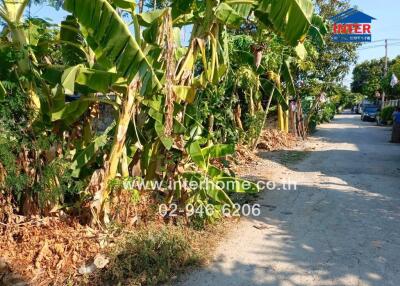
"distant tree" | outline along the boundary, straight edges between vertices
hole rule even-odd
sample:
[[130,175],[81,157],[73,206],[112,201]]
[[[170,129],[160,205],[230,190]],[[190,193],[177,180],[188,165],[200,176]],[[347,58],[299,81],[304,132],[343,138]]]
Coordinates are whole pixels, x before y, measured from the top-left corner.
[[61,8],[63,1],[64,0],[31,0],[31,3],[38,4],[48,5],[53,7],[57,9]]
[[370,61],[366,61],[360,64],[356,65],[353,71],[353,81],[351,85],[352,92],[360,93],[370,98],[374,98],[376,91],[382,92],[382,87],[381,83],[384,70],[383,71],[384,65],[384,59],[375,59]]
[[351,90],[356,93],[360,93],[370,98],[374,98],[376,91],[381,92],[385,91],[388,97],[389,98],[394,97],[398,97],[400,94],[400,85],[398,84],[392,88],[390,84],[393,74],[395,74],[397,78],[400,78],[400,57],[397,57],[396,59],[388,61],[388,72],[386,77],[384,77],[384,64],[385,58],[378,59],[374,59],[369,61],[365,61],[360,64],[356,65],[353,71],[353,81],[351,85]]
[[145,7],[151,10],[156,9],[161,9],[170,6],[172,1],[168,0],[145,0],[144,3]]
[[400,83],[399,83],[393,87],[390,85],[392,78],[393,74],[394,75],[400,80],[400,56],[398,56],[398,57],[391,61],[389,61],[388,68],[388,72],[387,76],[383,78],[382,83],[382,87],[385,91],[388,96],[388,98],[392,98],[390,97],[396,98],[400,97]]

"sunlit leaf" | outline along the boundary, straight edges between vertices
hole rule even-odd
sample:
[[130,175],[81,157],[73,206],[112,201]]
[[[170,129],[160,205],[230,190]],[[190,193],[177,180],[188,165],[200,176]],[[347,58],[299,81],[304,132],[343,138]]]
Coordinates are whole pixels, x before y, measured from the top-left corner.
[[256,15],[260,21],[269,26],[272,25],[276,32],[282,35],[291,45],[296,46],[299,41],[303,42],[311,25],[313,13],[313,4],[311,0],[261,0],[256,12]]
[[188,147],[188,152],[191,158],[200,168],[205,169],[207,168],[207,163],[204,156],[202,152],[202,150],[198,141],[193,141]]

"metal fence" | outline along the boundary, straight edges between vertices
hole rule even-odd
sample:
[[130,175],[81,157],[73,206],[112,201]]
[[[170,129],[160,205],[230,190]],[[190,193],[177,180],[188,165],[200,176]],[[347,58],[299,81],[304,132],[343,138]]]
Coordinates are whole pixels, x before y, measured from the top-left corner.
[[388,100],[386,103],[385,101],[385,106],[391,106],[400,107],[400,99],[396,99],[398,100]]

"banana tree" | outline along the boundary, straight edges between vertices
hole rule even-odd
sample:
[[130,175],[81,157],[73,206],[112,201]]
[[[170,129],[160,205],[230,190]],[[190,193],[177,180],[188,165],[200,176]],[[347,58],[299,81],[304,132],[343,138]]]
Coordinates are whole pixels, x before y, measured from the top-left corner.
[[[297,44],[302,39],[309,26],[308,18],[311,1],[260,1],[225,1],[219,2],[208,0],[203,2],[178,0],[172,2],[171,6],[164,9],[137,14],[132,1],[124,0],[113,1],[99,0],[66,0],[63,7],[77,19],[83,35],[94,54],[94,64],[89,70],[85,67],[77,67],[65,72],[63,76],[64,87],[75,88],[74,82],[80,85],[90,85],[86,73],[97,74],[102,73],[110,78],[106,90],[114,93],[117,99],[118,115],[111,147],[104,165],[104,169],[95,173],[88,188],[95,191],[92,207],[105,223],[107,219],[107,206],[111,193],[109,182],[128,165],[138,166],[138,174],[149,180],[162,177],[170,181],[184,174],[185,162],[193,161],[204,176],[210,176],[209,171],[215,169],[202,160],[207,152],[201,145],[207,144],[207,140],[202,139],[203,126],[194,120],[190,111],[190,106],[196,96],[197,91],[209,85],[216,85],[224,78],[229,62],[226,39],[223,35],[228,27],[238,27],[256,12],[252,21],[259,23],[260,19],[270,19],[270,26],[281,33],[290,44]],[[182,47],[176,39],[181,27],[189,24],[193,26],[188,47]],[[178,189],[166,193],[167,199],[191,197],[189,189],[183,196]],[[123,9],[129,13],[132,19],[132,30],[119,14],[117,9]],[[211,193],[211,199],[224,198],[224,202],[229,202],[222,189],[214,189]],[[219,176],[212,174],[213,178],[227,178],[221,170]],[[280,17],[288,22],[276,21]],[[281,2],[288,4],[281,6]]]
[[23,27],[23,14],[26,8],[29,3],[29,0],[18,0],[14,1],[2,0],[0,2],[0,17],[6,24],[11,36],[12,41],[15,45],[22,53],[22,59],[18,62],[21,73],[26,74],[29,70],[29,64],[30,62],[28,52],[26,51],[26,47],[28,43],[28,40]]
[[[0,0],[0,19],[4,21],[6,25],[4,29],[10,34],[11,42],[20,53],[21,55],[18,61],[18,67],[20,75],[28,76],[32,69],[32,66],[35,62],[35,55],[29,50],[28,45],[30,44],[23,24],[23,15],[25,10],[29,3],[29,0],[14,0],[16,1]],[[40,100],[37,94],[35,83],[28,80],[21,83],[29,97],[31,101],[31,106],[37,113],[40,108]]]

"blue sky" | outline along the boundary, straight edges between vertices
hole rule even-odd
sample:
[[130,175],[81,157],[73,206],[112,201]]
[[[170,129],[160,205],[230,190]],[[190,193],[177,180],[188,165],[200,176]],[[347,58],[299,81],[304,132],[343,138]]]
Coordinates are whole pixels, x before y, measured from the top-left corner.
[[[361,11],[377,19],[378,20],[373,21],[372,28],[372,41],[377,41],[385,39],[398,39],[396,40],[389,41],[388,50],[388,57],[391,59],[400,54],[400,0],[351,0],[350,2],[352,6],[356,6]],[[377,43],[365,44],[359,49],[358,54],[359,55],[358,62],[360,62],[371,59],[384,57],[385,53],[385,50],[383,46],[379,47],[364,49],[365,48],[374,46],[383,45],[383,42],[375,42]],[[352,78],[351,73],[344,79],[344,84],[350,85]]]
[[[400,0],[351,0],[350,2],[352,6],[356,6],[361,11],[377,19],[376,21],[373,21],[372,32],[372,40],[377,41],[385,39],[399,39],[396,41],[389,41],[388,55],[390,59],[400,54]],[[31,16],[36,16],[51,19],[52,22],[57,23],[61,21],[67,14],[67,13],[61,10],[57,11],[51,8],[44,6],[31,6]],[[382,42],[375,42],[377,43],[365,44],[359,49],[358,53],[359,57],[358,62],[383,57],[384,55],[384,47],[379,47],[364,49],[365,48],[384,44]],[[345,77],[344,84],[349,86],[351,82],[351,72]]]

